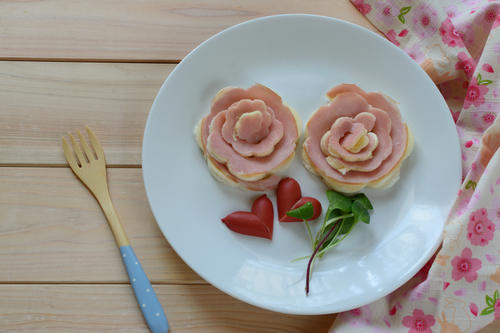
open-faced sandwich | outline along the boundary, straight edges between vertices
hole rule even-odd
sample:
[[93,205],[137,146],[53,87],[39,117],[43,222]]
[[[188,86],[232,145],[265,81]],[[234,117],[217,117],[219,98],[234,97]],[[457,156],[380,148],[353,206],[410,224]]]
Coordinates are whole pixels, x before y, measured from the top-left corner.
[[327,95],[330,100],[329,104],[321,107],[312,114],[306,125],[305,140],[302,153],[304,164],[309,171],[320,176],[328,186],[338,191],[349,193],[358,191],[365,187],[384,188],[392,186],[399,178],[401,163],[411,153],[413,146],[413,137],[407,125],[403,122],[399,109],[392,100],[380,93],[366,92],[357,86],[350,84],[342,84],[330,90]]
[[198,143],[205,157],[210,171],[215,178],[227,184],[257,191],[263,191],[276,188],[281,178],[277,173],[285,168],[293,159],[297,142],[300,135],[300,121],[297,114],[287,105],[283,102],[280,96],[270,89],[259,83],[247,89],[228,87],[220,90],[213,99],[210,112],[198,124],[195,129],[195,135]]

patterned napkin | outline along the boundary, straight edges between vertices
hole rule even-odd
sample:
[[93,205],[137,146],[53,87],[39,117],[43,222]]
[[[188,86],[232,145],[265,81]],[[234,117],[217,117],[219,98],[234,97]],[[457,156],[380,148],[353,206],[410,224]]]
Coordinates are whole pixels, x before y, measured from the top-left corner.
[[350,0],[392,43],[400,47],[422,67],[435,82],[443,95],[455,120],[462,150],[463,183],[447,221],[442,247],[417,275],[401,288],[377,302],[338,315],[330,332],[399,332],[420,333],[444,332],[448,333],[474,332],[486,326],[500,315],[500,217],[500,99],[500,0]]

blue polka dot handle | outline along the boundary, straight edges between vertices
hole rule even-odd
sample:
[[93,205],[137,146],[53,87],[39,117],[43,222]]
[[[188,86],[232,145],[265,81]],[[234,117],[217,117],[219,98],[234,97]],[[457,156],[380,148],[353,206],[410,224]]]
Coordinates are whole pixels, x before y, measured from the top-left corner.
[[160,333],[168,332],[169,327],[167,319],[160,302],[159,302],[149,280],[146,275],[135,254],[131,246],[121,246],[120,251],[133,288],[140,308],[147,323],[152,333]]

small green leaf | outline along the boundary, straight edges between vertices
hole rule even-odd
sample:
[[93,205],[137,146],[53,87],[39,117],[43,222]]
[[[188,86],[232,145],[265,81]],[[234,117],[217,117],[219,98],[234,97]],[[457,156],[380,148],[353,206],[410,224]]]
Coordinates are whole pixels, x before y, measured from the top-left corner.
[[352,200],[348,197],[341,194],[337,192],[332,190],[328,190],[327,193],[327,197],[329,201],[330,205],[329,207],[333,209],[339,209],[344,212],[348,212],[351,210]]
[[323,244],[320,250],[325,248],[329,246],[332,242],[335,242],[334,237],[335,239],[337,235],[342,227],[343,223],[343,221],[342,221],[338,224],[333,225],[330,227],[325,229],[325,231],[321,234],[320,239],[321,239],[333,228],[337,229],[333,231],[326,240]]
[[410,6],[406,6],[408,7],[404,7],[400,9],[400,15],[404,15],[408,13],[408,11],[409,13],[412,7]]
[[471,180],[469,180],[466,184],[465,188],[468,189],[472,188],[474,191],[477,185],[477,183]]
[[478,81],[478,85],[488,85],[493,83],[493,81],[491,80],[480,80],[482,81]]
[[359,193],[352,197],[355,200],[361,201],[361,202],[365,207],[366,209],[371,210],[373,209],[373,207],[370,201],[367,196],[363,193]]
[[330,225],[337,223],[341,223],[344,218],[348,217],[352,217],[354,215],[352,214],[346,214],[338,216],[325,221],[323,229]]
[[324,220],[325,222],[333,218],[335,218],[344,214],[341,210],[337,209],[333,209],[330,207],[328,207],[327,212],[326,212]]
[[360,220],[368,225],[370,221],[370,216],[368,211],[360,200],[355,200],[352,205],[352,210],[355,220]]
[[494,297],[493,297],[495,301],[500,299],[500,294],[498,290],[495,290],[494,295]]
[[314,209],[312,204],[310,203],[312,202],[306,202],[305,204],[293,210],[288,211],[286,214],[288,216],[304,220],[307,220],[313,217],[314,213]]
[[398,16],[398,20],[403,24],[405,24],[406,21],[403,15],[401,14],[399,15]]
[[493,306],[495,305],[495,301],[488,295],[485,295],[486,303],[489,306]]
[[488,315],[494,312],[495,311],[494,307],[490,306],[492,307],[488,307],[482,310],[483,311],[479,314],[482,315]]
[[479,83],[482,79],[482,77],[480,73],[478,73],[477,80]]
[[352,228],[356,221],[354,217],[349,217],[344,219],[344,224],[343,222],[342,227],[339,233],[340,235],[348,233]]

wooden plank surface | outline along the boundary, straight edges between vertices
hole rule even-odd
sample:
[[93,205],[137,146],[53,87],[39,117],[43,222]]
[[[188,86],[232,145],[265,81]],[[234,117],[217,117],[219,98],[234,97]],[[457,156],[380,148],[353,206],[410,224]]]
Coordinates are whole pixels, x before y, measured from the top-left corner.
[[182,58],[197,45],[212,35],[234,24],[262,16],[287,13],[302,13],[324,15],[344,19],[373,30],[376,29],[346,0],[316,0],[302,1],[280,0],[255,0],[251,1],[239,0],[198,1],[174,0],[167,1],[159,0],[89,0],[85,1],[73,0],[23,0],[1,0],[0,8],[0,59],[80,59],[142,61],[176,61]]
[[[131,287],[127,285],[45,285],[0,285],[0,332],[65,332],[148,332],[136,303]],[[280,314],[253,307],[224,294],[211,286],[163,285],[155,285],[154,288],[167,315],[171,326],[171,332],[229,332],[282,332],[293,333],[306,332],[317,333],[326,332],[336,315],[306,316],[296,316]]]
[[[14,168],[0,167],[0,282],[44,282],[127,283],[128,279],[112,235],[100,208],[95,200],[76,178],[68,168]],[[150,279],[156,283],[206,283],[189,268],[176,254],[162,235],[152,215],[145,195],[141,169],[133,168],[119,169],[108,169],[111,196],[137,255]]]
[[140,165],[142,138],[145,124],[150,107],[159,88],[175,65],[165,64],[71,63],[43,62],[16,62],[2,61],[0,67],[0,165],[13,164],[66,164],[61,148],[61,136],[70,130],[88,125],[92,128],[99,138],[105,151],[108,165]]

